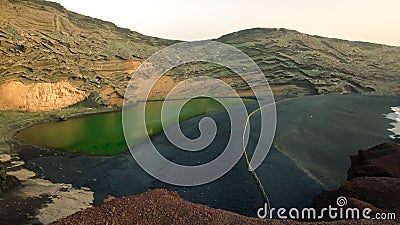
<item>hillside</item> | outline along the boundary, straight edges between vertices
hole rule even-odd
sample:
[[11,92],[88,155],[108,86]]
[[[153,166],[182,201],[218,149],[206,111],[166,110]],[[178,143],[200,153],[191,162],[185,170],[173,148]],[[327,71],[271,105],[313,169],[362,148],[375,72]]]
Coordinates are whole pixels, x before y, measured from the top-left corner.
[[[10,92],[9,97],[32,91],[33,94],[18,97],[18,101],[2,98],[0,102],[0,110],[10,109],[31,110],[50,110],[74,104],[90,96],[105,105],[115,104],[121,105],[125,87],[130,78],[130,74],[136,70],[143,60],[164,47],[177,42],[146,36],[126,29],[120,28],[111,23],[70,12],[57,3],[39,0],[0,0],[0,92]],[[378,95],[400,95],[400,47],[396,47],[367,43],[347,41],[313,36],[286,29],[266,29],[256,28],[228,34],[216,40],[239,48],[255,60],[267,77],[276,95],[291,96],[333,93],[358,93]],[[162,82],[167,87],[159,86],[156,96],[162,96],[178,81],[196,74],[219,77],[246,95],[246,87],[243,81],[228,70],[217,66],[204,63],[197,63],[172,70]],[[51,101],[41,107],[33,108],[27,106],[27,102]],[[60,88],[45,91],[51,97],[43,97],[36,84],[41,87]],[[67,105],[59,104],[65,98],[69,99]],[[24,86],[22,92],[18,89],[21,85],[20,81]],[[46,83],[58,83],[55,85],[46,85]]]
[[294,84],[300,88],[302,87],[308,90],[310,94],[340,93],[347,92],[384,95],[400,94],[400,47],[395,47],[369,43],[357,42],[313,36],[286,29],[250,29],[226,35],[217,40],[237,47],[249,55],[259,66],[272,84]]
[[[4,84],[10,81],[18,81],[24,84],[57,82],[66,81],[78,90],[86,92],[86,96],[95,91],[107,98],[115,97],[122,98],[125,87],[130,78],[130,74],[139,66],[141,61],[163,47],[175,43],[171,41],[145,36],[127,29],[120,28],[111,23],[84,16],[68,11],[57,3],[38,0],[1,0],[0,9],[0,84]],[[16,91],[13,95],[18,94],[19,90],[11,89]],[[82,100],[82,96],[75,100]]]

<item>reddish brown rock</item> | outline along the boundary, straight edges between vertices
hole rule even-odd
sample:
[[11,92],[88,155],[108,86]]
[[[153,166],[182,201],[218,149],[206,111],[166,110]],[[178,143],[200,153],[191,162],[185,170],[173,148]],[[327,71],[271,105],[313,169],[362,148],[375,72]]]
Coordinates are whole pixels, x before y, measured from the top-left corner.
[[358,177],[350,180],[340,187],[340,193],[344,196],[355,198],[372,204],[380,209],[389,210],[393,210],[400,209],[400,178],[382,177]]
[[109,197],[101,206],[89,208],[53,223],[53,224],[62,225],[72,224],[76,225],[93,224],[113,224],[117,225],[132,224],[274,224],[285,224],[289,225],[294,224],[346,224],[350,225],[357,224],[388,224],[384,221],[362,220],[351,220],[313,223],[307,222],[304,223],[290,220],[265,220],[243,216],[235,213],[223,210],[211,208],[203,205],[191,203],[183,199],[175,192],[162,189],[156,189],[134,196],[117,198]]
[[379,145],[367,150],[359,150],[357,155],[351,156],[352,165],[348,172],[348,180],[349,180],[355,177],[369,176],[370,177],[391,177],[400,178],[400,145],[395,143],[387,143]]
[[[336,201],[339,196],[343,196],[347,198],[347,204],[344,208],[356,208],[363,209],[367,207],[373,210],[373,212],[394,212],[398,215],[400,211],[400,145],[395,143],[385,143],[366,150],[360,150],[357,155],[351,156],[351,160],[352,164],[348,172],[348,181],[342,185],[336,190],[324,191],[314,199],[314,206],[319,209],[331,205],[337,207]],[[399,222],[399,218],[395,221],[389,222]]]
[[[318,208],[328,207],[328,205],[337,206],[336,201],[338,197],[343,196],[347,198],[348,202],[347,207],[363,208],[368,207],[372,209],[389,210],[396,210],[400,209],[400,178],[378,177],[358,177],[348,181],[336,190],[326,191],[317,196],[316,200],[314,201],[314,205]],[[349,199],[357,200],[355,201],[350,201]]]
[[108,198],[101,206],[97,207],[89,208],[59,221],[54,224],[214,224],[218,223],[231,224],[262,224],[264,221],[254,218],[250,218],[226,211],[212,208],[202,205],[190,203],[181,198],[176,192],[160,189],[156,189],[135,196],[116,198]]

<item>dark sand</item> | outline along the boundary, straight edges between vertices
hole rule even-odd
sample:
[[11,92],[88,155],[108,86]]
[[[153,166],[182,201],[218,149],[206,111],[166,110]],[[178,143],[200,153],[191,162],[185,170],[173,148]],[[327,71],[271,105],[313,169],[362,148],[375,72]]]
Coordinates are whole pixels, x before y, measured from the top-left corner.
[[[329,189],[334,189],[346,181],[347,171],[350,166],[350,155],[355,154],[360,149],[367,149],[378,144],[393,141],[389,137],[390,131],[386,130],[393,127],[389,123],[394,122],[386,118],[382,115],[391,112],[390,106],[400,106],[400,98],[392,97],[365,96],[357,95],[345,95],[341,96],[327,95],[301,98],[288,102],[283,103],[278,106],[278,127],[276,139],[276,144],[280,150],[296,161],[298,165],[308,171]],[[260,172],[264,170],[260,168]]]
[[[264,162],[257,170],[269,195],[273,207],[292,206],[301,207],[311,205],[314,196],[326,188],[334,188],[346,180],[346,172],[350,164],[349,155],[355,153],[357,149],[366,148],[387,141],[391,122],[381,115],[390,112],[390,106],[400,105],[400,100],[392,97],[376,97],[349,95],[347,96],[319,96],[302,98],[277,105],[278,113],[278,125],[274,146]],[[88,156],[52,151],[45,154],[40,150],[33,153],[31,146],[20,146],[21,156],[26,162],[26,167],[54,182],[71,183],[77,187],[86,186],[95,192],[95,203],[99,204],[108,195],[118,196],[139,194],[150,188],[165,188],[176,191],[185,199],[191,202],[204,204],[216,208],[224,209],[250,216],[256,216],[256,210],[265,203],[262,195],[243,158],[239,162],[229,173],[212,183],[195,187],[179,187],[165,184],[154,179],[139,167],[129,153],[113,156]],[[222,136],[228,136],[230,129],[223,112],[214,112],[206,115],[215,118],[219,129],[217,139],[206,149],[197,153],[183,154],[173,146],[169,145],[163,133],[152,139],[155,143],[163,147],[161,152],[165,157],[178,163],[195,164],[211,160],[220,153],[216,150],[227,143]],[[181,123],[184,132],[195,136],[198,132],[197,125],[200,117]],[[252,126],[252,130],[257,130],[257,126]],[[252,120],[257,121],[257,115]]]
[[18,194],[20,187],[16,187],[16,188],[5,193],[0,197],[0,224],[35,224],[39,222],[34,216],[37,212],[37,209],[41,208],[47,203],[51,202],[49,196],[39,196],[35,197],[21,198]]

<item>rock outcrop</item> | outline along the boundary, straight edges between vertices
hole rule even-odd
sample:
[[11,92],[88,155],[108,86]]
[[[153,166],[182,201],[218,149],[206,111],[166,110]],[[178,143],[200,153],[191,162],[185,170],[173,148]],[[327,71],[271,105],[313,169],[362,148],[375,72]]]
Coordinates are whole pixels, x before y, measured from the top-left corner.
[[[123,100],[123,94],[133,72],[150,56],[161,49],[178,42],[143,35],[127,29],[120,28],[109,22],[84,16],[67,10],[59,4],[42,0],[2,0],[0,6],[0,86],[14,80],[25,84],[38,83],[53,83],[65,81],[78,90],[84,91],[86,96],[93,92],[100,93],[101,101],[109,105],[120,105]],[[216,40],[236,47],[248,55],[256,62],[267,78],[275,95],[284,96],[295,96],[334,93],[356,93],[380,95],[400,95],[399,73],[400,67],[400,47],[317,37],[286,29],[264,29],[258,28],[241,31],[226,35]],[[252,94],[247,84],[237,74],[222,66],[200,62],[186,64],[170,70],[167,74],[177,82],[195,76],[209,76],[222,79],[240,93]],[[164,95],[164,90],[154,92]],[[55,104],[50,102],[43,105]]]
[[27,85],[16,81],[12,81],[0,86],[0,110],[11,110],[34,111],[41,111],[45,110],[48,111],[63,108],[74,104],[86,98],[85,92],[77,89],[72,86],[67,82],[63,81],[55,83],[33,83]]
[[[1,0],[0,10],[0,86],[12,81],[16,81],[27,85],[57,83],[63,81],[67,82],[73,87],[84,92],[86,97],[95,91],[99,93],[110,87],[123,94],[132,73],[141,65],[141,61],[168,44],[175,42],[146,36],[126,29],[120,28],[111,23],[88,17],[68,11],[59,4],[54,2],[39,0]],[[54,102],[52,97],[48,98],[44,96],[41,100],[41,104],[37,110],[45,110],[53,108]],[[114,99],[107,99],[107,95],[102,101],[113,104]],[[25,98],[24,94],[13,93],[19,99]],[[20,108],[2,106],[0,110],[9,109],[18,109]],[[22,106],[20,110],[33,107]],[[26,99],[25,105],[29,104],[30,100]],[[117,96],[121,102],[122,97]],[[115,98],[112,94],[109,98]],[[68,103],[73,101],[67,100]]]
[[399,144],[393,143],[388,143],[384,144],[378,145],[371,149],[367,150],[359,150],[357,155],[351,156],[351,166],[348,172],[348,180],[358,177],[385,177],[400,178],[400,148]]
[[3,170],[0,166],[0,194],[11,189],[14,186],[18,184],[19,184],[19,180],[14,176],[6,174],[5,170]]
[[348,181],[342,185],[336,190],[326,191],[317,196],[314,202],[316,208],[322,208],[331,205],[336,206],[336,201],[338,197],[343,196],[348,200],[346,208],[357,208],[362,209],[366,207],[370,208],[376,212],[395,212],[398,216],[400,212],[400,145],[395,143],[385,143],[366,150],[359,150],[357,155],[350,156],[352,164],[348,172]]

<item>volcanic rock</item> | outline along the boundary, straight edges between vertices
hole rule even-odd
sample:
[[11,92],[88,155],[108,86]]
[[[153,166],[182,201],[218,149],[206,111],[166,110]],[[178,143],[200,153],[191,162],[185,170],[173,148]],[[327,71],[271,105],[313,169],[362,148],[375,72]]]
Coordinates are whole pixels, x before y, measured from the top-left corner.
[[357,155],[350,156],[352,164],[348,172],[348,181],[335,190],[324,191],[314,199],[314,206],[319,209],[330,205],[337,206],[336,199],[342,196],[347,198],[347,204],[344,208],[356,208],[363,209],[367,207],[372,209],[375,212],[396,212],[397,216],[400,211],[400,145],[395,143],[385,143],[366,150],[360,150]]
[[14,176],[6,174],[5,170],[4,169],[0,167],[0,194],[11,189],[14,186],[18,184],[19,184],[19,180]]

